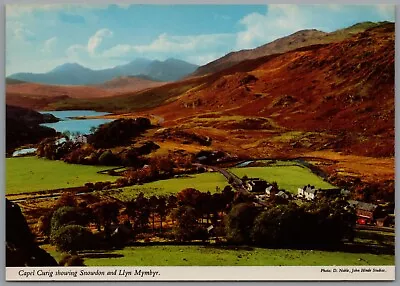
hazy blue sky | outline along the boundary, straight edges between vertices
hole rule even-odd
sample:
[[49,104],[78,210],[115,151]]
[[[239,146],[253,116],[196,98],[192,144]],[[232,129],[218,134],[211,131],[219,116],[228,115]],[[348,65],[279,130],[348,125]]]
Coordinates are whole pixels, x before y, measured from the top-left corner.
[[18,72],[46,72],[61,64],[68,62],[75,62],[94,69],[106,68],[129,62],[138,57],[163,60],[172,57],[177,58],[201,65],[220,57],[234,50],[253,48],[302,29],[314,28],[328,32],[364,21],[394,21],[394,6],[390,5],[351,6],[347,5],[192,5],[73,5],[22,5],[15,4],[6,6],[6,75]]

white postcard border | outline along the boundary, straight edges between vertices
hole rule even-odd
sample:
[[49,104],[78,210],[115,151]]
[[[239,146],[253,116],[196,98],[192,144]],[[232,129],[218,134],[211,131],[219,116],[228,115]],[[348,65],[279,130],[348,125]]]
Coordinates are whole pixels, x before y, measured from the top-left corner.
[[71,281],[297,281],[301,280],[314,281],[388,281],[395,280],[395,266],[287,266],[277,267],[255,266],[237,266],[233,272],[232,267],[218,266],[188,266],[184,267],[170,266],[163,267],[149,266],[134,266],[130,267],[6,267],[6,281]]

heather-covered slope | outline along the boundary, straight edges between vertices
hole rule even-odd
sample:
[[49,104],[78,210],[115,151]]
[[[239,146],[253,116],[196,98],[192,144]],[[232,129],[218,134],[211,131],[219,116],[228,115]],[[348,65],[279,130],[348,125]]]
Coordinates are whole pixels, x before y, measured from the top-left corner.
[[[342,150],[350,149],[359,154],[374,156],[393,156],[394,149],[394,24],[388,24],[370,29],[351,38],[338,43],[310,46],[279,55],[273,55],[244,62],[205,78],[202,83],[176,97],[174,101],[151,111],[162,116],[168,121],[182,122],[182,118],[188,118],[207,113],[217,113],[216,118],[222,115],[252,117],[260,117],[268,120],[271,132],[277,128],[288,130],[325,134],[333,137],[328,140],[323,140],[323,145],[327,148]],[[316,144],[318,148],[322,148],[321,144]]]
[[383,24],[381,23],[365,22],[356,24],[350,27],[329,33],[327,33],[313,29],[314,30],[305,30],[299,31],[287,36],[253,49],[234,52],[232,52],[197,69],[191,76],[199,76],[212,73],[217,72],[230,67],[244,60],[254,59],[265,56],[282,53],[308,46],[318,44],[324,44],[328,43],[339,42],[369,28]]

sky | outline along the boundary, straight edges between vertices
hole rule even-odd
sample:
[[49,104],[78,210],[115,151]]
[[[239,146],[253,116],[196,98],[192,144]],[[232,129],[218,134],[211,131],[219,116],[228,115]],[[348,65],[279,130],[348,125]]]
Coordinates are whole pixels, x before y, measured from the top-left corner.
[[291,4],[285,5],[278,4],[270,5],[150,5],[126,4],[120,5],[48,4],[34,5],[12,4],[6,6],[6,75],[21,72],[44,73],[64,63],[77,63],[92,69],[104,69],[127,63],[137,58],[143,58],[163,60],[170,58],[175,58],[199,65],[203,65],[233,51],[254,48],[303,29],[316,29],[329,32],[365,21],[395,21],[395,9],[393,5],[295,5]]

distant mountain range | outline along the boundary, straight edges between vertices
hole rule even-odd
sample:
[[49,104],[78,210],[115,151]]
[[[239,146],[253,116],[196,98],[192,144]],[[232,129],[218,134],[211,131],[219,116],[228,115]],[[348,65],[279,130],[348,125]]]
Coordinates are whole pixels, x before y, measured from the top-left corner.
[[194,72],[199,66],[180,60],[171,58],[164,61],[154,60],[150,60],[142,58],[138,58],[128,64],[117,66],[113,68],[98,70],[93,70],[80,65],[76,63],[68,63],[61,65],[46,73],[17,73],[8,77],[8,80],[15,80],[55,85],[89,85],[100,84],[118,77],[139,75],[139,77],[146,77],[155,81],[176,81]]

